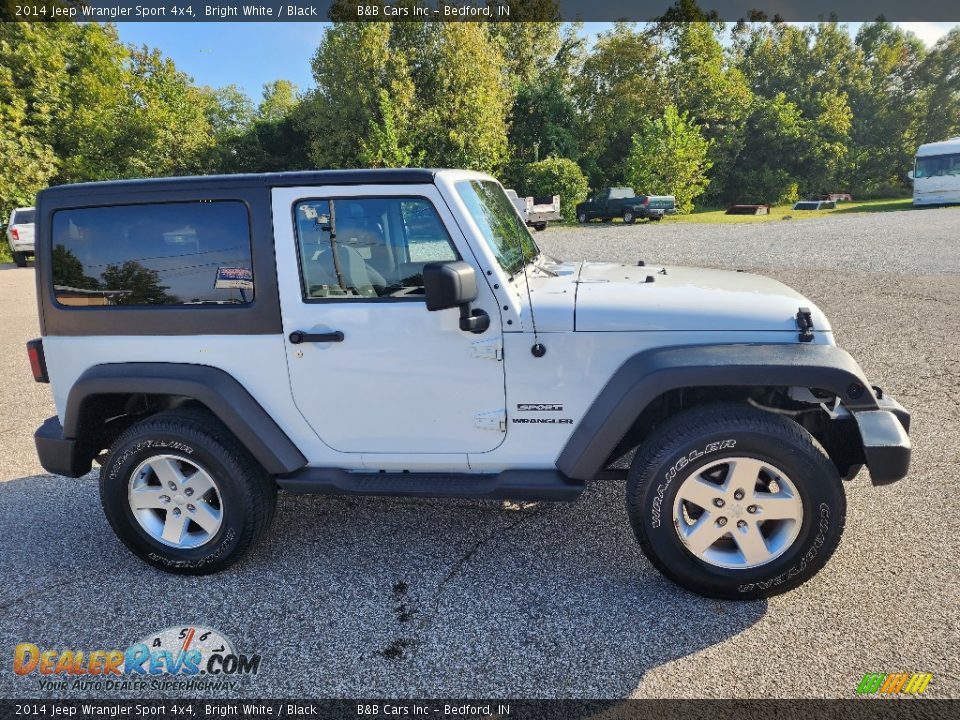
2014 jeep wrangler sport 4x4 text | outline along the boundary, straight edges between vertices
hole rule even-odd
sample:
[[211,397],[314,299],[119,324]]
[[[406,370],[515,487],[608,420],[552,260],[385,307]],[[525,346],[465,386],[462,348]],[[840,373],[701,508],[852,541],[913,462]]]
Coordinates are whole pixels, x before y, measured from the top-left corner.
[[[466,171],[412,169],[335,171],[124,181],[52,187],[39,193],[37,209],[37,281],[42,338],[27,345],[35,378],[51,382],[57,411],[35,434],[40,461],[49,472],[78,478],[98,459],[101,503],[116,534],[136,555],[162,570],[198,574],[219,571],[241,558],[272,521],[277,492],[573,501],[588,482],[625,477],[627,511],[640,546],[656,567],[685,588],[717,598],[760,598],[790,589],[817,573],[837,546],[846,518],[843,486],[865,464],[876,486],[904,478],[910,460],[909,413],[868,382],[856,361],[835,345],[829,322],[813,304],[781,283],[751,274],[675,267],[556,261],[543,256],[496,180]],[[629,473],[615,468],[633,452]]]

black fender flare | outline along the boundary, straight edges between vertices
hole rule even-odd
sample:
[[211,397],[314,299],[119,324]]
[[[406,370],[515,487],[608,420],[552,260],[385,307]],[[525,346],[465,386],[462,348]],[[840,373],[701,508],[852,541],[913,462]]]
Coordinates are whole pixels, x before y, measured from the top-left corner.
[[878,409],[877,400],[859,365],[849,354],[836,346],[805,343],[778,344],[719,344],[668,346],[643,351],[627,359],[612,376],[588,409],[561,451],[556,464],[560,471],[573,479],[590,480],[602,471],[610,455],[643,410],[657,397],[670,390],[714,386],[739,387],[775,386],[799,386],[827,390],[837,395],[850,411]]
[[98,396],[116,394],[145,394],[182,396],[193,399],[207,407],[240,441],[267,472],[273,475],[294,472],[307,464],[306,458],[267,412],[234,377],[220,369],[204,365],[173,363],[117,363],[92,366],[81,374],[69,392],[64,414],[63,433],[64,438],[78,438],[84,403]]

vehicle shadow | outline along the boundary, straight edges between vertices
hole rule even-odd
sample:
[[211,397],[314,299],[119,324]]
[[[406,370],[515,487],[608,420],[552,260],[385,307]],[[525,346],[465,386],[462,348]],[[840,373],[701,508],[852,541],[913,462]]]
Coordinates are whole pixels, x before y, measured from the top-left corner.
[[[716,644],[747,629],[765,615],[766,602],[719,602],[690,594],[661,577],[643,557],[627,524],[620,483],[598,484],[574,504],[523,504],[281,495],[274,526],[246,560],[228,571],[208,577],[179,577],[153,570],[129,554],[113,535],[100,510],[94,473],[78,481],[42,475],[0,484],[0,639],[7,648],[18,642],[48,642],[52,647],[121,648],[165,627],[200,624],[222,631],[240,651],[262,655],[261,671],[222,696],[317,697],[628,697],[648,670]],[[0,673],[0,696],[37,694],[37,678],[19,678]]]
[[0,271],[5,270],[26,270],[35,267],[35,261],[31,259],[27,261],[27,266],[23,268],[18,267],[14,262],[7,263],[0,263]]

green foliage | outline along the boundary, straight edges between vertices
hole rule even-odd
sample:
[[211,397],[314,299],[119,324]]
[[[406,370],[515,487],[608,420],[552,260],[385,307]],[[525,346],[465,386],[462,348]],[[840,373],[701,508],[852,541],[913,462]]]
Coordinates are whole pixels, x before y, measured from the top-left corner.
[[805,122],[798,107],[781,92],[769,99],[757,96],[751,106],[746,124],[746,135],[750,141],[737,158],[732,174],[732,184],[726,194],[730,202],[775,204],[797,200],[798,191],[797,176],[802,173],[802,157],[806,151]]
[[557,156],[562,157],[575,157],[578,149],[578,140],[576,132],[577,113],[575,104],[566,89],[562,78],[555,73],[520,87],[512,109],[509,136],[513,157],[528,162],[536,161],[543,157]]
[[416,95],[415,147],[422,152],[425,163],[439,167],[462,167],[495,173],[508,159],[507,119],[512,97],[502,71],[505,61],[497,45],[490,41],[489,30],[483,23],[454,22],[450,23],[431,23],[423,31],[426,35],[416,47],[402,45],[397,49],[413,55]]
[[[384,122],[391,124],[393,133],[406,143],[406,148],[392,150],[388,155],[410,150],[412,137],[411,128],[414,90],[407,59],[390,48],[391,28],[390,23],[336,23],[326,31],[312,62],[313,72],[317,88],[304,99],[305,106],[299,116],[302,129],[307,138],[307,154],[315,167],[356,167],[361,164],[362,140],[384,131]],[[389,97],[386,103],[381,102],[382,91]],[[382,113],[388,107],[389,117],[385,120]]]
[[[235,100],[243,107],[235,91],[202,91],[157,50],[124,46],[112,25],[59,23],[0,23],[0,183],[0,214],[7,215],[13,206],[33,204],[35,192],[49,184],[130,177],[180,174],[211,169],[217,165],[213,156],[218,138],[212,123],[221,119],[228,125],[231,115],[213,112],[216,102]],[[242,124],[246,118],[236,117],[235,124]]]
[[937,42],[925,59],[919,71],[924,87],[923,95],[924,115],[921,141],[926,142],[939,140],[960,135],[960,71],[960,29],[955,28]]
[[386,90],[380,90],[378,106],[379,113],[370,130],[369,137],[360,139],[360,150],[359,157],[362,165],[373,167],[405,167],[419,164],[424,152],[415,152],[409,141],[402,136],[393,97]]
[[[744,121],[752,100],[753,95],[741,71],[729,62],[721,41],[724,28],[722,24],[709,22],[670,22],[662,21],[655,26],[655,32],[668,40],[670,51],[666,59],[666,76],[670,94],[679,111],[688,113],[699,127],[702,135],[711,142],[709,157],[712,164],[711,186],[706,193],[716,198],[728,182],[737,156],[745,144]],[[695,8],[682,8],[684,14],[692,12]]]
[[559,23],[558,0],[515,0],[509,23],[355,23],[346,0],[337,0],[311,64],[316,87],[302,95],[288,80],[269,83],[257,104],[236,87],[200,88],[157,49],[123,45],[113,25],[93,23],[0,23],[0,218],[15,206],[32,204],[36,191],[50,184],[125,177],[332,167],[428,165],[488,170],[527,192],[581,197],[578,171],[595,187],[633,183],[638,191],[673,192],[685,209],[694,203],[781,202],[819,192],[843,191],[866,197],[909,191],[907,172],[918,144],[960,135],[960,30],[954,30],[928,50],[916,36],[884,21],[863,24],[853,39],[846,26],[833,22],[800,26],[777,22],[740,22],[726,41],[724,26],[690,0],[678,0],[659,20],[643,26],[621,23],[591,40],[580,25]]
[[561,202],[561,212],[565,221],[575,221],[575,205],[586,199],[589,187],[586,177],[575,162],[566,158],[550,157],[550,158],[529,164],[524,168],[522,182],[518,185],[523,196],[548,196],[559,195]]
[[713,165],[708,158],[711,143],[702,136],[699,129],[687,113],[679,114],[675,106],[669,105],[661,118],[645,121],[638,132],[633,137],[631,150],[627,164],[627,178],[638,194],[675,195],[678,213],[689,213],[694,209],[693,201],[701,195],[710,183],[707,172]]
[[630,151],[632,137],[645,120],[662,114],[667,98],[662,69],[662,48],[646,34],[636,31],[631,24],[617,23],[612,30],[599,36],[590,54],[584,61],[573,83],[573,95],[580,112],[581,164],[593,187],[622,184],[627,172],[626,161]]
[[[531,5],[530,0],[524,3],[511,2],[511,20],[504,22],[495,22],[490,25],[490,38],[499,45],[499,50],[505,61],[504,69],[508,80],[519,85],[531,82],[550,66],[561,44],[561,22],[526,22],[517,20],[523,13],[523,5]],[[548,15],[552,9],[555,16],[559,14],[556,0],[547,0],[544,4],[550,6],[542,11]],[[533,17],[545,17],[537,14],[535,10]]]

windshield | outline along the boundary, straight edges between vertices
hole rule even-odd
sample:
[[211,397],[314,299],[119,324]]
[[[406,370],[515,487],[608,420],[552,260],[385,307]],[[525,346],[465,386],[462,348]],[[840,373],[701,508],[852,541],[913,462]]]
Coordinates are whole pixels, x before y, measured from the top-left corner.
[[947,155],[943,155],[919,157],[916,159],[915,178],[919,179],[923,178],[943,176],[960,175],[960,154],[951,154]]
[[512,203],[499,185],[492,181],[479,181],[473,180],[456,183],[455,187],[474,221],[505,272],[512,276],[521,270],[527,262],[533,261],[540,252],[530,233],[518,215]]

